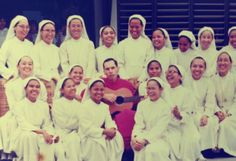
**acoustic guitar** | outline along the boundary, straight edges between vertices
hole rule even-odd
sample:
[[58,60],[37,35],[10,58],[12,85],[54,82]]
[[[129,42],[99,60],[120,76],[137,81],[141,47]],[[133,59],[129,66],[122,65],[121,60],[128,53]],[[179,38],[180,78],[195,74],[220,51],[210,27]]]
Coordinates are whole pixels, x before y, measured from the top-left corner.
[[115,94],[117,97],[115,102],[113,103],[105,99],[103,99],[103,103],[104,102],[109,105],[110,109],[110,113],[112,114],[116,112],[120,112],[124,110],[125,109],[130,109],[132,108],[134,103],[139,101],[143,96],[133,96],[132,92],[129,89],[125,88],[120,88],[116,90],[113,90],[109,88],[105,88],[105,93],[109,94],[110,93]]

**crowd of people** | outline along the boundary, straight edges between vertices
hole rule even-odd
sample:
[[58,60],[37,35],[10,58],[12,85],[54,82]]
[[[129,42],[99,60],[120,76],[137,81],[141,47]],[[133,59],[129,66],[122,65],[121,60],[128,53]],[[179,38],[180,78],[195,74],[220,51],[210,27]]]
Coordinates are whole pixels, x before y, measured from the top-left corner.
[[[133,161],[205,161],[202,151],[209,150],[216,153],[222,150],[229,155],[236,156],[236,116],[236,27],[231,27],[228,32],[229,44],[220,50],[216,48],[213,28],[205,26],[198,31],[198,47],[196,47],[196,39],[191,31],[184,30],[179,33],[178,48],[174,50],[168,32],[163,28],[158,28],[153,31],[151,39],[145,34],[145,28],[146,22],[143,16],[135,14],[129,17],[128,26],[128,37],[118,43],[115,29],[111,26],[103,26],[100,30],[99,47],[95,49],[93,42],[89,39],[83,18],[78,15],[72,15],[68,17],[66,27],[66,34],[62,43],[59,48],[54,44],[55,34],[55,23],[50,20],[42,20],[38,25],[38,31],[34,43],[27,39],[30,30],[28,20],[25,16],[19,15],[12,19],[4,41],[0,50],[0,65],[1,85],[5,86],[6,100],[10,110],[0,118],[0,142],[1,158],[29,161],[93,161],[97,160],[106,161],[119,161],[124,160],[126,152],[130,151],[134,153]],[[132,96],[142,96],[141,101],[132,102],[130,107],[114,110],[112,105],[116,104],[117,92],[124,89]]]

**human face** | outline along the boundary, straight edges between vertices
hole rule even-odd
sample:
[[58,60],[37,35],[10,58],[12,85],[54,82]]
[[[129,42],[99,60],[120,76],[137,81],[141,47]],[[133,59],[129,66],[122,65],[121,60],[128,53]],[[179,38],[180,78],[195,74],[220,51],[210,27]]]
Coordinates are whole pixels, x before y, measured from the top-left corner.
[[25,78],[29,77],[32,73],[33,69],[33,62],[31,58],[27,57],[22,57],[20,61],[17,66],[19,73],[20,77],[24,79]]
[[112,80],[116,80],[118,75],[119,69],[118,68],[113,61],[109,61],[105,63],[104,64],[104,72],[108,79]]
[[199,80],[202,76],[206,68],[204,60],[200,59],[194,59],[190,68],[191,68],[192,78],[196,80]]
[[230,58],[228,54],[224,53],[223,53],[219,55],[217,61],[217,69],[220,76],[225,76],[229,71],[231,69],[232,63],[230,60]]
[[191,46],[191,42],[189,42],[188,38],[184,37],[180,37],[178,44],[178,46],[181,52],[186,52]]
[[170,67],[169,67],[166,73],[166,79],[170,85],[172,89],[173,88],[174,88],[180,85],[181,83],[182,76],[180,75],[177,68],[172,66]]
[[143,29],[143,25],[141,24],[141,20],[137,19],[132,19],[129,24],[129,31],[133,39],[138,39],[141,35]]
[[15,34],[17,38],[23,41],[28,34],[29,30],[29,25],[27,20],[22,20],[18,22],[18,23],[14,28]]
[[110,27],[107,27],[102,31],[101,36],[102,40],[105,46],[110,47],[114,42],[116,35],[115,31]]
[[234,48],[236,48],[236,29],[235,29],[231,31],[229,35],[229,41],[230,45]]
[[50,44],[52,43],[55,36],[55,26],[53,24],[49,23],[46,24],[46,26],[45,24],[41,30],[40,35],[41,33],[41,38],[46,44]]
[[81,20],[77,19],[72,19],[70,22],[69,26],[69,30],[70,34],[71,35],[73,39],[78,40],[81,36],[81,34],[83,30],[83,26]]
[[203,31],[200,36],[200,42],[202,50],[207,50],[210,46],[212,42],[213,38],[213,36],[211,32],[207,30],[205,31]]
[[148,81],[147,86],[147,94],[149,97],[151,101],[155,101],[159,99],[161,95],[162,91],[162,88],[160,88],[157,82],[153,80],[149,80],[151,81]]
[[102,98],[103,98],[104,94],[104,84],[102,82],[98,81],[96,82],[90,87],[89,91],[90,95],[90,98],[96,103],[100,103]]
[[153,32],[152,37],[152,42],[154,47],[159,50],[163,47],[164,47],[165,43],[165,38],[163,34],[160,30],[157,30]]
[[77,66],[73,67],[73,68],[69,75],[70,78],[74,80],[73,81],[76,83],[74,84],[80,84],[80,83],[83,78],[83,69],[81,67]]
[[76,92],[75,84],[73,80],[71,79],[66,79],[62,88],[61,89],[61,95],[62,95],[66,98],[70,100],[73,100],[75,98]]
[[154,61],[155,62],[151,62],[148,68],[148,71],[149,77],[160,77],[162,72],[162,70],[160,64]]
[[25,88],[26,96],[31,102],[35,102],[36,101],[38,96],[39,96],[40,92],[40,84],[37,80],[31,79],[33,80],[30,80]]

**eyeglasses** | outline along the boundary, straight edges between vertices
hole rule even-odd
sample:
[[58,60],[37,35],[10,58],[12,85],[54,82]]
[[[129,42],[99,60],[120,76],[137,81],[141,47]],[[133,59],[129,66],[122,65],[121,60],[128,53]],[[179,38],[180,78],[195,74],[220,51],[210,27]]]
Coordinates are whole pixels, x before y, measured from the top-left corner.
[[29,29],[29,26],[27,25],[16,25],[22,29]]
[[40,30],[43,31],[50,33],[55,33],[55,30],[45,29],[46,30]]

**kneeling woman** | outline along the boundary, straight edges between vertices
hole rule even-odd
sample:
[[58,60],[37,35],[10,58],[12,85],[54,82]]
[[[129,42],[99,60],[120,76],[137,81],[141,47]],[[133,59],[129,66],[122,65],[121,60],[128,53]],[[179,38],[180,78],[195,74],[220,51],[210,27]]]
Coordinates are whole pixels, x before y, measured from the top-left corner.
[[[13,112],[17,120],[18,126],[16,130],[12,139],[12,147],[14,151],[15,151],[17,155],[19,160],[30,161],[34,161],[38,160],[39,153],[41,154],[45,161],[52,161],[54,158],[54,152],[53,148],[54,136],[50,134],[53,132],[51,120],[50,122],[49,109],[47,103],[39,100],[38,97],[40,93],[40,90],[42,86],[37,78],[31,77],[26,80],[24,87],[25,89],[25,98],[19,102]],[[56,142],[59,141],[57,137]]]
[[79,129],[80,117],[79,118],[81,112],[80,108],[80,104],[76,99],[76,89],[74,81],[70,78],[65,78],[58,82],[58,91],[55,92],[61,93],[60,94],[60,98],[54,101],[54,103],[52,109],[52,115],[56,131],[60,138],[63,148],[64,153],[65,151],[65,156],[66,160],[71,161],[79,161],[81,160],[80,139],[79,132],[78,134]]
[[121,159],[124,147],[122,138],[120,134],[116,129],[118,128],[113,120],[112,122],[111,116],[109,110],[109,106],[102,102],[101,101],[103,97],[104,93],[104,81],[100,79],[94,79],[89,82],[87,90],[86,90],[84,100],[82,104],[83,112],[90,118],[85,119],[90,121],[86,122],[86,125],[84,121],[82,123],[85,127],[81,129],[83,137],[81,140],[83,149],[82,150],[84,158],[83,159],[87,161],[95,161],[99,160],[104,161],[121,161]]
[[162,99],[163,88],[164,84],[163,81],[156,77],[152,77],[147,82],[147,93],[149,98],[139,103],[135,117],[135,124],[134,128],[132,132],[132,139],[131,143],[135,153],[135,157],[134,161],[157,161],[155,160],[162,161],[170,161],[169,154],[170,156],[170,148],[165,138],[165,134],[170,120],[171,113],[169,105]]

